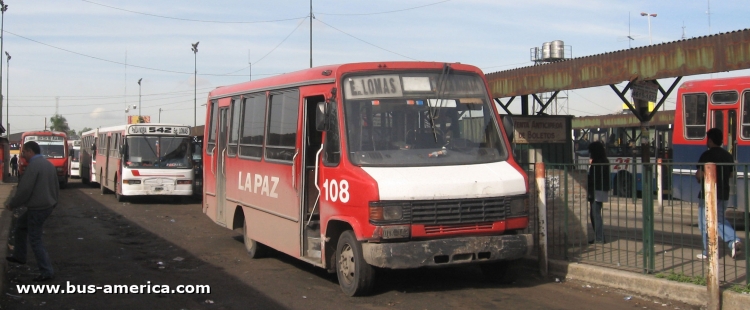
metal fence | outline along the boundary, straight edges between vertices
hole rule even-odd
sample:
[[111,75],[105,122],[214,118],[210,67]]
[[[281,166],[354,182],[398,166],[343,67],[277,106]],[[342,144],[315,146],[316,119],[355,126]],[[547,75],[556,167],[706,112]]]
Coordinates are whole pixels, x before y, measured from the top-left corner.
[[[587,178],[588,165],[572,164],[547,164],[545,169],[548,252],[550,258],[591,264],[644,273],[674,273],[693,277],[706,275],[707,260],[697,257],[704,251],[698,224],[698,199],[701,184],[695,179],[696,163],[637,164],[626,167],[613,163],[608,165],[613,173],[609,176],[612,190],[607,193],[608,201],[603,203],[604,243],[592,243],[594,236],[590,215],[590,205],[588,201]],[[742,242],[741,252],[736,259],[731,258],[728,244],[720,240],[720,280],[723,285],[748,284],[748,233],[748,184],[745,180],[750,168],[748,164],[733,164],[732,195],[726,216]],[[523,164],[529,176],[529,187],[532,197],[530,201],[530,233],[537,237],[538,226],[537,215],[535,173],[533,164]]]

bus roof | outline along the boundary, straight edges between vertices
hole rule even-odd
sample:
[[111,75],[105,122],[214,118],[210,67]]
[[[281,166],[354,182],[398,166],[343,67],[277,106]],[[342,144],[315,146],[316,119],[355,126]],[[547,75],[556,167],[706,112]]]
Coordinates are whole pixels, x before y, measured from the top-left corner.
[[[253,91],[261,91],[305,85],[313,85],[318,84],[333,83],[336,78],[347,72],[356,71],[378,71],[412,69],[421,69],[438,70],[442,69],[445,63],[441,62],[365,62],[361,63],[353,63],[322,66],[279,75],[233,85],[218,87],[209,93],[209,99],[216,99],[229,97]],[[452,69],[462,71],[471,71],[484,76],[481,70],[474,66],[457,63],[449,63]]]
[[67,134],[63,132],[58,131],[40,130],[38,131],[27,131],[22,133],[22,137],[24,137],[34,135],[48,135],[65,136],[67,139]]
[[732,89],[736,88],[740,85],[746,85],[750,88],[750,76],[742,76],[738,77],[734,77],[722,78],[710,79],[692,80],[684,82],[680,85],[679,90],[682,91],[689,91],[692,89],[697,88],[701,89],[707,87],[712,87],[716,88],[725,85],[732,85]]

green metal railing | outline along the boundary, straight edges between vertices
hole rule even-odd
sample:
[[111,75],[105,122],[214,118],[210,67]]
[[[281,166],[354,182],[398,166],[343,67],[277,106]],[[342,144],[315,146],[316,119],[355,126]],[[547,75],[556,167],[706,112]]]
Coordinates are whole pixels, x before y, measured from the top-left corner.
[[[629,172],[631,192],[610,190],[602,212],[604,224],[605,243],[588,243],[595,238],[589,214],[590,208],[588,198],[586,165],[547,163],[545,172],[547,216],[548,250],[550,258],[586,263],[643,273],[673,273],[691,276],[706,276],[706,261],[697,257],[702,251],[703,246],[698,226],[698,197],[700,185],[693,176],[697,163],[662,163],[662,205],[658,206],[656,164],[652,163],[616,167],[618,164],[609,164],[611,171],[622,170]],[[750,164],[730,164],[736,173],[731,180],[735,185],[733,191],[738,203],[737,208],[729,208],[726,214],[731,226],[740,229],[735,232],[742,241],[742,250],[737,259],[731,258],[725,242],[720,242],[720,279],[724,285],[750,283],[746,272],[750,269],[748,245],[750,238],[749,181]],[[529,176],[531,194],[530,223],[529,232],[534,233],[538,231],[533,164],[522,164]],[[611,179],[611,188],[621,185],[622,180]],[[682,199],[675,198],[679,194]]]

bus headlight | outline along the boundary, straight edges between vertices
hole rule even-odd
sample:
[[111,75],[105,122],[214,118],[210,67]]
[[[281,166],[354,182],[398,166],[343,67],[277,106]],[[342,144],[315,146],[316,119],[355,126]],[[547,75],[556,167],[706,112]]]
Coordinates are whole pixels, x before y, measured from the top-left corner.
[[527,216],[529,211],[528,200],[528,198],[523,198],[521,199],[515,199],[511,200],[510,205],[510,216],[514,217],[521,216]]
[[125,179],[124,181],[123,179],[123,184],[135,185],[140,184],[141,184],[141,180],[129,180]]
[[177,180],[177,184],[180,185],[187,185],[192,184],[192,181],[190,180]]
[[401,205],[388,205],[384,206],[377,204],[371,203],[369,207],[369,213],[371,222],[392,221],[398,221],[403,219],[403,209]]

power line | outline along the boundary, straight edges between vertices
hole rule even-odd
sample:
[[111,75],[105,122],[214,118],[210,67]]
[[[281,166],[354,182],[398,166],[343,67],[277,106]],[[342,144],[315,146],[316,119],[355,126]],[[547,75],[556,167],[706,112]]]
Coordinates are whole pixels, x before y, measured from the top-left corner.
[[202,20],[183,18],[167,16],[160,15],[142,12],[125,9],[107,5],[91,1],[85,0],[80,0],[88,3],[101,6],[116,10],[137,14],[154,17],[176,20],[193,22],[210,23],[238,24],[245,24],[266,23],[286,21],[295,20],[304,17],[300,17],[281,19],[274,20],[254,21],[233,21],[211,20]]
[[[306,19],[307,21],[307,17],[305,17],[298,23],[297,27],[295,27],[293,31],[288,34],[285,38],[270,51],[262,57],[253,63],[253,64],[257,64],[265,58],[274,51],[290,37],[302,24]],[[240,70],[243,70],[249,67],[249,66],[242,69]]]
[[[169,70],[153,68],[129,64],[117,61],[110,60],[77,52],[45,43],[23,36],[13,33],[7,30],[3,31],[10,34],[33,42],[70,53],[85,57],[94,59],[106,62],[125,66],[161,72],[173,73],[180,74],[193,75],[195,72],[186,72]],[[202,73],[197,75],[206,76],[246,76],[244,75],[216,74]],[[273,73],[271,74],[256,74],[259,75],[276,75],[281,73]]]
[[407,11],[435,5],[451,1],[452,0],[446,0],[424,5],[413,7],[403,9],[387,11],[371,13],[324,13],[314,12],[315,14],[320,15],[344,16],[359,16],[372,15],[387,14],[391,13]]
[[357,40],[377,48],[400,56],[406,58],[416,61],[418,61],[419,60],[404,55],[384,48],[378,46],[369,42],[363,40],[355,36],[345,32],[325,22],[318,18],[315,19],[315,20],[327,26],[344,34]]

